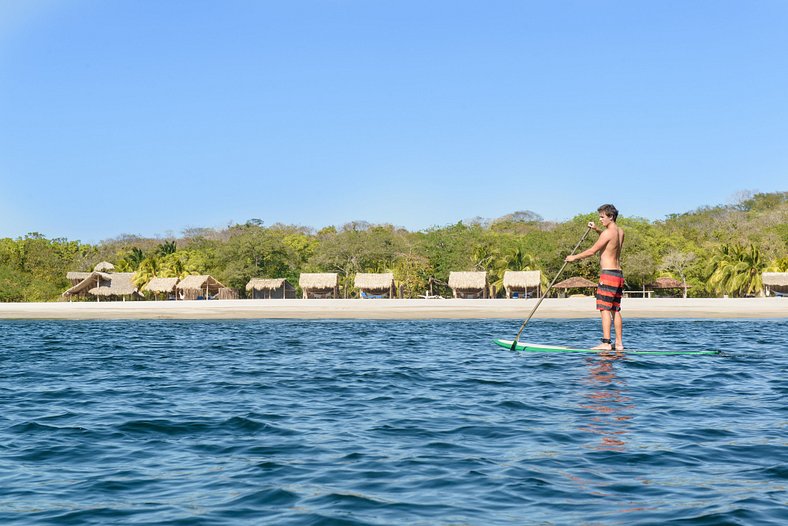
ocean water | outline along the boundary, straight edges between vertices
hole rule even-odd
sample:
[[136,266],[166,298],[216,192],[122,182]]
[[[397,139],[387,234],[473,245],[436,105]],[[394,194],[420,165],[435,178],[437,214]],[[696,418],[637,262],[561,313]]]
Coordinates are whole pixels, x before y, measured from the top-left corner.
[[[788,524],[788,319],[775,320],[625,320],[626,344],[643,349],[725,349],[722,356],[641,356],[621,359],[593,355],[517,354],[492,345],[492,337],[513,337],[521,320],[396,321],[0,321],[0,524],[355,525],[687,524],[702,525]],[[597,320],[532,320],[525,331],[524,340],[580,346],[597,342]]]

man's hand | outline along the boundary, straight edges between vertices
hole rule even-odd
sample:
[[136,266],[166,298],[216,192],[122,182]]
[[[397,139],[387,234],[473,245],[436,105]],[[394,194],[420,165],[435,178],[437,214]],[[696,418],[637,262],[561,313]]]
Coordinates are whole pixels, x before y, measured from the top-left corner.
[[569,255],[565,257],[565,262],[572,262],[578,259],[577,256],[573,255]]
[[587,225],[589,229],[591,229],[598,232],[598,231],[594,222],[593,221],[589,221]]

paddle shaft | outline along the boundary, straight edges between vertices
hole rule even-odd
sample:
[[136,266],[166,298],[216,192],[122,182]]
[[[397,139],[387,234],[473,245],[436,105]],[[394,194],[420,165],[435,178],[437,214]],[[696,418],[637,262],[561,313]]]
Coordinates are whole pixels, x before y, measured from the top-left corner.
[[[568,263],[566,260],[564,263],[536,304],[528,316],[522,324],[512,344],[511,350],[514,351],[521,335],[525,327],[530,320],[561,274]],[[573,249],[570,255],[573,255],[580,245],[584,241],[591,229],[589,226],[583,235]]]

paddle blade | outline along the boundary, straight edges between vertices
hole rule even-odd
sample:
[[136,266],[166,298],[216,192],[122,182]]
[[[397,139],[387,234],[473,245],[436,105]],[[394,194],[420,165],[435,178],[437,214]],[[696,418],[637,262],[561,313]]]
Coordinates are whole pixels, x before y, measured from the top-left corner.
[[514,351],[516,350],[517,342],[516,338],[512,343],[510,350],[510,351]]

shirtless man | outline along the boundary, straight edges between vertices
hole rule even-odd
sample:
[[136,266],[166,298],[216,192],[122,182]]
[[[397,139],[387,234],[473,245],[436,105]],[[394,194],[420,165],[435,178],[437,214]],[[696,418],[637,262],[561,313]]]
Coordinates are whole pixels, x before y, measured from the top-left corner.
[[589,257],[601,251],[600,257],[601,273],[596,295],[596,307],[600,312],[602,320],[603,337],[600,344],[592,349],[601,350],[612,350],[611,337],[611,320],[614,325],[617,337],[614,348],[618,351],[623,350],[622,321],[620,310],[620,305],[623,289],[624,279],[620,264],[620,257],[624,239],[624,232],[616,223],[619,211],[611,204],[605,204],[598,208],[599,218],[604,230],[600,229],[592,222],[588,222],[588,227],[601,235],[595,244],[586,251],[565,257],[565,261],[570,262]]

